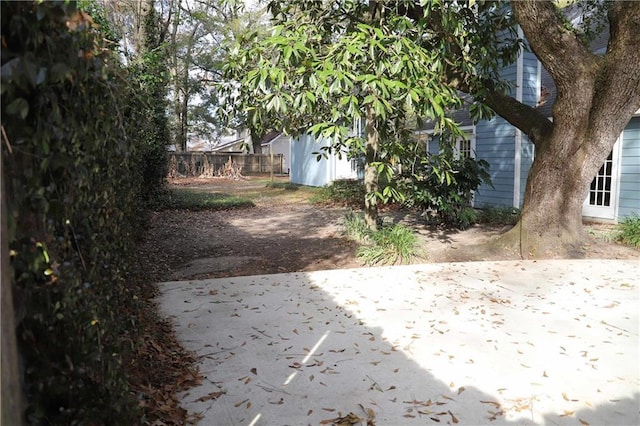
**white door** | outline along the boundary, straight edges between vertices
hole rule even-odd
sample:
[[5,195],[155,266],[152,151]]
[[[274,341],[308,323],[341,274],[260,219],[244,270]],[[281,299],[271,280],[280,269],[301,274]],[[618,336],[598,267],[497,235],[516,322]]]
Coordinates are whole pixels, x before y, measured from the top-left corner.
[[618,201],[618,185],[621,136],[616,142],[613,149],[591,183],[588,194],[583,206],[583,216],[611,220],[615,220]]

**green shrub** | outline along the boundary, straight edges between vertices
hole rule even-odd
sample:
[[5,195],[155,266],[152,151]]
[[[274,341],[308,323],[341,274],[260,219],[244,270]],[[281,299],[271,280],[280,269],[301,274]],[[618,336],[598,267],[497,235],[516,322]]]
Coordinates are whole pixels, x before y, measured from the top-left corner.
[[418,239],[413,230],[401,224],[396,224],[390,225],[382,223],[380,227],[377,231],[371,231],[366,224],[363,215],[352,212],[345,216],[344,225],[346,235],[362,244],[357,251],[357,257],[363,261],[366,265],[408,263],[418,254]]
[[625,218],[618,226],[619,233],[618,240],[625,244],[636,248],[640,248],[640,218],[637,214],[633,214],[630,216]]
[[520,215],[520,210],[516,208],[512,207],[492,205],[484,205],[480,211],[479,216],[479,222],[490,225],[515,225],[519,219]]
[[367,265],[409,263],[417,254],[417,246],[418,240],[412,229],[400,224],[384,225],[376,231],[370,234],[371,244],[360,247],[357,252],[357,256]]
[[486,161],[469,158],[452,158],[451,153],[445,153],[437,155],[427,155],[418,165],[413,164],[410,172],[405,172],[398,177],[398,190],[405,195],[405,206],[421,210],[429,222],[464,229],[470,227],[477,219],[475,212],[470,211],[473,194],[482,183],[490,184],[489,165]]
[[236,208],[251,207],[256,206],[250,199],[232,195],[220,193],[213,193],[183,189],[171,189],[166,191],[159,200],[158,210],[167,209],[196,210],[222,210]]
[[364,206],[364,201],[366,193],[363,182],[356,180],[342,179],[344,180],[336,180],[331,184],[323,187],[311,198],[311,202],[315,204],[336,204],[360,208]]

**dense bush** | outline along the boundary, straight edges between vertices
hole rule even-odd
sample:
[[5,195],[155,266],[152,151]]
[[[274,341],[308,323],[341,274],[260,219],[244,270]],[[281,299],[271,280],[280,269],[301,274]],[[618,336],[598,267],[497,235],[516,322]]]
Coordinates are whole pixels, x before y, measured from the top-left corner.
[[314,203],[329,204],[336,204],[354,207],[363,207],[366,192],[362,181],[349,179],[340,179],[342,180],[337,180],[328,185],[321,188],[315,196],[310,200]]
[[397,181],[398,189],[405,195],[405,205],[411,208],[419,209],[429,221],[463,229],[467,228],[477,221],[477,214],[471,206],[474,191],[483,183],[490,184],[489,165],[485,160],[478,160],[471,158],[457,158],[449,153],[444,152],[438,155],[425,155],[419,164],[413,164],[410,170],[401,174]]
[[633,247],[640,248],[640,217],[636,214],[631,215],[631,216],[624,218],[618,226],[618,232],[619,230],[618,239],[623,243]]
[[490,205],[485,205],[480,209],[478,220],[482,223],[490,225],[514,225],[518,222],[520,215],[520,210],[513,207]]
[[[130,334],[135,328],[136,297],[131,288],[134,241],[144,217],[146,195],[155,189],[145,184],[141,165],[145,164],[144,150],[160,151],[158,137],[151,143],[140,129],[151,129],[148,119],[149,101],[144,92],[144,79],[123,69],[115,53],[105,46],[98,27],[90,16],[78,10],[74,2],[12,2],[2,1],[2,155],[11,257],[11,282],[16,301],[17,339],[23,366],[23,385],[27,400],[26,419],[29,424],[133,424],[140,418],[121,366],[122,354],[136,345]],[[160,185],[160,181],[150,178],[146,184]]]

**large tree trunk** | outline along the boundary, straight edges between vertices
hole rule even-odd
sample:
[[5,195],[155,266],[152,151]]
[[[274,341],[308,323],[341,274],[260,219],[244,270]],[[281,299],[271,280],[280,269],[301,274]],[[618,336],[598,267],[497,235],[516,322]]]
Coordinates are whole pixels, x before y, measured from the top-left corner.
[[365,221],[368,227],[373,231],[377,230],[378,209],[377,202],[377,195],[374,195],[379,191],[378,182],[378,175],[376,167],[371,164],[376,161],[379,147],[379,134],[376,126],[375,113],[372,105],[368,105],[366,109],[366,119],[365,128],[366,144],[364,180],[366,194],[365,197]]
[[582,205],[587,195],[590,183],[611,151],[616,140],[640,105],[640,60],[636,53],[640,42],[640,2],[613,2],[608,11],[610,38],[605,57],[593,54],[573,32],[566,30],[564,21],[559,18],[554,4],[550,1],[523,0],[511,3],[517,20],[520,24],[533,51],[552,76],[557,87],[557,95],[553,110],[553,123],[536,110],[520,103],[511,98],[497,94],[489,99],[490,106],[500,115],[527,134],[535,146],[535,159],[528,177],[521,219],[513,229],[499,239],[496,243],[519,251],[522,257],[579,257],[583,255],[583,245],[586,236],[582,224]]
[[574,258],[583,256],[586,237],[582,222],[582,207],[588,192],[590,183],[614,145],[616,137],[600,135],[600,148],[584,143],[592,137],[582,129],[561,131],[558,124],[548,141],[539,141],[544,148],[536,151],[536,157],[528,176],[520,222],[499,240],[503,243],[515,250],[524,258],[557,257],[567,257]]

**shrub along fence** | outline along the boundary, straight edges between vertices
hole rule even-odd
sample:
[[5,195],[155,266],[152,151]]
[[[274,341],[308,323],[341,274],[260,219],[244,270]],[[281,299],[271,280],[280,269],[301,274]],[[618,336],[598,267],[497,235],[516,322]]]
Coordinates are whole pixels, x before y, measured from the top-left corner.
[[169,157],[169,177],[206,177],[221,176],[225,175],[225,170],[229,170],[232,167],[238,169],[239,173],[243,175],[248,175],[266,173],[282,174],[284,166],[283,154],[274,154],[273,157],[268,154],[217,153],[197,152],[182,152],[180,153],[171,153]]

